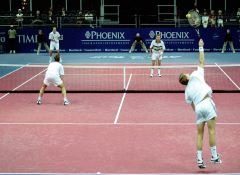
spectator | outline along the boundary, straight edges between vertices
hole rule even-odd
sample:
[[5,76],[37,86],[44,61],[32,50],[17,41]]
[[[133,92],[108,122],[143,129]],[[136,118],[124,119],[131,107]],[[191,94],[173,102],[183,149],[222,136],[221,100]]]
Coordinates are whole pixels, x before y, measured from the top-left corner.
[[54,24],[53,15],[53,11],[51,7],[48,12],[48,23],[50,24]]
[[90,27],[93,28],[94,28],[92,23],[93,23],[94,18],[94,14],[89,11],[88,10],[85,14],[85,20],[89,25],[90,23]]
[[35,24],[43,24],[43,22],[41,14],[39,10],[37,10],[36,13],[35,17],[32,23]]
[[140,44],[142,48],[143,48],[146,53],[148,53],[148,51],[144,43],[143,39],[140,34],[141,33],[136,33],[136,35],[133,42],[131,47],[129,51],[129,53],[133,52],[137,44]]
[[13,26],[14,25],[11,25],[9,30],[8,31],[9,47],[10,53],[9,51],[10,54],[13,53],[15,54],[16,52],[16,35],[17,35],[16,31]]
[[49,54],[49,49],[45,35],[42,31],[43,30],[39,30],[37,38],[38,47],[37,51],[37,55],[39,55],[42,44],[43,44],[45,48],[48,52]]
[[203,28],[207,28],[209,19],[209,17],[207,13],[207,11],[205,8],[202,16],[202,20]]
[[216,18],[215,11],[213,10],[211,10],[209,18],[209,20],[211,27],[216,27]]
[[83,11],[79,11],[77,18],[77,20],[76,24],[82,24],[84,20],[84,16],[82,12]]
[[64,17],[66,16],[66,12],[64,7],[62,7],[61,16]]
[[239,23],[240,25],[240,8],[238,8],[237,14],[236,17],[237,15],[237,20]]
[[21,28],[22,28],[23,24],[23,14],[21,9],[18,9],[18,13],[16,15],[16,20],[18,23],[18,27]]
[[234,54],[235,52],[235,48],[234,50],[233,42],[230,30],[228,29],[227,28],[227,32],[224,39],[224,44],[223,45],[222,52],[223,54],[226,50],[227,43],[229,43],[231,49]]
[[197,2],[195,2],[194,5],[193,9],[198,13],[199,13],[198,7],[197,6]]
[[217,26],[219,27],[223,27],[223,23],[224,19],[222,12],[222,10],[220,10],[218,11],[217,22]]

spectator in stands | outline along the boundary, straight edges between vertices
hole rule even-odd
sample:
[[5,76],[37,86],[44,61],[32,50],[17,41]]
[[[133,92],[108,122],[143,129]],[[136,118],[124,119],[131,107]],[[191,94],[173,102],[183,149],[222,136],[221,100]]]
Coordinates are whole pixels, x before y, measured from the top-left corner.
[[203,28],[207,28],[209,19],[209,17],[207,13],[207,11],[205,8],[202,16],[202,20]]
[[222,10],[220,10],[218,11],[217,22],[217,26],[219,27],[223,27],[224,25],[223,26],[224,18],[222,12]]
[[64,7],[62,7],[61,16],[64,17],[66,16],[66,12]]
[[38,32],[37,41],[38,44],[37,55],[39,55],[42,44],[43,44],[48,53],[49,53],[49,49],[45,35],[42,31],[43,30],[39,30]]
[[37,10],[33,21],[32,23],[35,24],[43,24],[43,22],[41,14],[39,10]]
[[82,12],[83,11],[79,11],[77,18],[77,20],[76,24],[82,24],[84,20],[84,16]]
[[227,43],[229,43],[231,49],[234,54],[235,52],[235,48],[234,50],[233,42],[230,30],[228,29],[227,28],[227,32],[224,39],[224,44],[223,45],[222,52],[223,54],[226,50]]
[[199,12],[197,5],[197,2],[194,2],[193,10],[194,9],[198,14]]
[[137,44],[140,44],[142,48],[143,48],[146,53],[148,53],[148,51],[144,43],[143,39],[140,34],[141,33],[136,33],[136,35],[133,42],[131,47],[129,51],[129,53],[133,52]]
[[89,24],[90,24],[90,27],[93,28],[94,28],[93,25],[94,18],[94,14],[89,11],[87,11],[84,16],[85,17],[85,21]]
[[50,24],[54,24],[53,15],[53,9],[51,7],[48,12],[48,23]]
[[216,18],[215,11],[213,10],[211,10],[209,18],[209,20],[211,27],[216,27]]
[[238,8],[237,15],[236,14],[237,18],[237,19],[240,25],[240,8]]
[[18,23],[18,27],[21,28],[22,28],[23,24],[23,14],[21,9],[18,9],[18,13],[16,15],[16,20]]
[[11,25],[9,30],[8,31],[8,37],[9,47],[10,53],[9,51],[10,54],[13,53],[15,54],[16,52],[16,35],[17,35],[16,31],[13,26],[14,25]]

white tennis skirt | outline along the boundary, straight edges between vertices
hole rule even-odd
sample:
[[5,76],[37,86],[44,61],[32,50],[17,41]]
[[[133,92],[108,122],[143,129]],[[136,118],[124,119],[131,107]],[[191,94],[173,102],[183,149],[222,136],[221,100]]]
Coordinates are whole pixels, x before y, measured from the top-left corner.
[[217,112],[215,104],[211,98],[210,97],[205,99],[195,106],[196,120],[196,124],[202,124],[200,123],[206,122],[216,117],[217,117]]

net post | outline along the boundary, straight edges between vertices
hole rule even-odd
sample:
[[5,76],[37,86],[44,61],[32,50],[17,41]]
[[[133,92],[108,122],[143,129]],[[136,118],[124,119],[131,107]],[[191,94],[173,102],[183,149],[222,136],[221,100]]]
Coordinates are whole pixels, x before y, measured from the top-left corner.
[[127,90],[126,89],[126,68],[127,67],[123,66],[123,91]]

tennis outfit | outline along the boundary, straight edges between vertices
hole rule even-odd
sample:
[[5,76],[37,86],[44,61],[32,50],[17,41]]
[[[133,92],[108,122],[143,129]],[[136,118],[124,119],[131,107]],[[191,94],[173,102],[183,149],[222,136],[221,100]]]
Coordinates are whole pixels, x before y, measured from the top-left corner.
[[63,82],[61,78],[59,77],[63,75],[64,75],[64,69],[61,63],[57,62],[53,62],[51,63],[50,63],[47,70],[45,75],[44,84],[48,86],[51,84],[56,85],[54,86],[58,86],[62,84]]
[[210,86],[205,82],[204,75],[204,70],[202,67],[198,67],[198,69],[191,74],[190,77],[188,84],[186,87],[185,92],[185,98],[186,102],[190,104],[193,103],[195,107],[196,119],[196,124],[201,124],[199,123],[205,122],[217,116],[215,104],[211,98],[212,94],[212,90]]
[[158,42],[157,44],[156,40],[154,40],[151,42],[150,49],[152,49],[152,53],[151,58],[153,60],[162,60],[163,51],[165,50],[165,45],[163,41],[161,39],[159,44]]
[[50,43],[50,50],[55,50],[53,49],[59,50],[59,40],[60,36],[59,32],[56,31],[55,33],[51,32],[49,35],[49,40],[51,40]]

